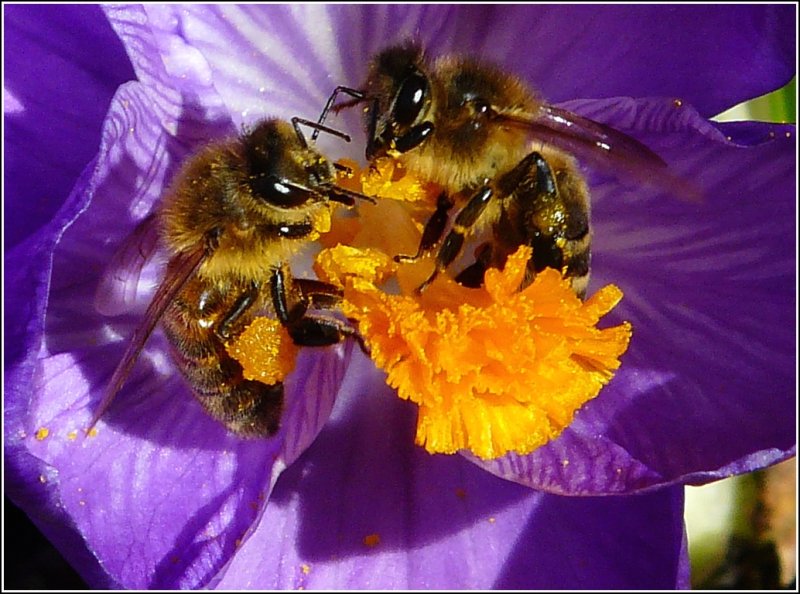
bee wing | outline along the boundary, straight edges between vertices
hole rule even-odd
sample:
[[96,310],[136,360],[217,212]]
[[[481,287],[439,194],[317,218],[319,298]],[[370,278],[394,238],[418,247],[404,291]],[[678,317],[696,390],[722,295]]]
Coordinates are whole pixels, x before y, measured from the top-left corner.
[[89,425],[87,432],[91,430],[110,405],[116,395],[124,384],[144,345],[167,307],[197,270],[204,260],[209,251],[201,245],[193,251],[180,253],[172,258],[168,264],[166,276],[157,289],[145,313],[143,320],[134,333],[123,355],[110,380],[105,393]]
[[95,294],[94,304],[96,311],[107,316],[113,316],[128,312],[132,309],[137,299],[139,283],[144,269],[157,252],[159,241],[159,233],[156,216],[152,213],[140,222],[115,253],[102,275]]
[[650,184],[668,190],[682,198],[692,201],[698,201],[702,198],[699,189],[675,173],[659,155],[639,141],[609,126],[560,108],[543,104],[535,115],[521,115],[500,113],[499,116],[508,122],[526,127],[537,140],[564,150],[591,163],[614,172],[618,172],[640,183]]

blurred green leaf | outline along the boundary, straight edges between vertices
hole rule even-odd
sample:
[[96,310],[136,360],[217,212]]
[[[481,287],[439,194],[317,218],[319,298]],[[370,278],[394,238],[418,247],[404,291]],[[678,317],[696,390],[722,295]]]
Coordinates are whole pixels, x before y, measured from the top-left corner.
[[738,105],[713,118],[719,121],[744,120],[752,120],[782,123],[796,123],[796,101],[797,97],[796,76],[789,83],[780,89]]

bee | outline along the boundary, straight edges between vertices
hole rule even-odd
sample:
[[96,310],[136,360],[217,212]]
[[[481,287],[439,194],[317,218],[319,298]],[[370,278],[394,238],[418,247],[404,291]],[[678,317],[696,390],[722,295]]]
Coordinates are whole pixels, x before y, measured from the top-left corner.
[[109,387],[89,426],[94,426],[121,388],[153,329],[160,322],[171,345],[172,357],[205,410],[235,434],[248,437],[273,435],[279,428],[283,399],[283,383],[267,384],[244,378],[241,364],[228,354],[224,345],[238,336],[263,309],[275,315],[298,346],[328,346],[356,333],[337,318],[313,313],[312,309],[330,309],[342,298],[339,289],[317,280],[293,278],[289,264],[290,257],[324,231],[325,216],[335,202],[352,207],[355,198],[366,198],[336,185],[336,168],[313,147],[308,145],[299,124],[349,140],[347,135],[314,122],[294,117],[291,122],[267,118],[237,137],[207,145],[185,163],[147,223],[156,225],[169,258],[164,276],[109,383]]
[[[429,61],[418,43],[408,42],[381,51],[371,62],[364,88],[336,87],[322,115],[365,102],[366,156],[369,161],[388,155],[417,177],[437,184],[443,189],[425,226],[416,255],[396,255],[396,261],[415,261],[437,247],[434,271],[416,291],[421,292],[462,253],[467,238],[482,227],[491,226],[490,239],[475,249],[475,261],[455,277],[459,283],[471,287],[481,286],[486,268],[502,268],[508,256],[523,244],[533,247],[522,288],[531,282],[536,273],[547,267],[563,270],[577,295],[584,297],[590,272],[591,233],[589,191],[574,156],[629,174],[641,181],[676,182],[662,159],[642,143],[614,129],[549,104],[520,79],[492,65],[465,56],[446,56]],[[353,99],[334,106],[339,93],[349,94]],[[453,207],[458,209],[445,236]]]

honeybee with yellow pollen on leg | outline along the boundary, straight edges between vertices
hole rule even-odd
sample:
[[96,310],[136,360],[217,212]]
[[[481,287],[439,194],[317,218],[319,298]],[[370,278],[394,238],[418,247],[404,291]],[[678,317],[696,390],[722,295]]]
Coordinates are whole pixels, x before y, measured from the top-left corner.
[[[314,122],[293,117],[292,123],[266,118],[232,139],[210,143],[186,161],[155,211],[143,223],[138,236],[145,239],[155,226],[169,258],[164,276],[109,383],[90,424],[92,429],[121,389],[152,331],[160,321],[172,348],[173,359],[205,410],[234,433],[248,437],[270,436],[278,430],[283,406],[283,379],[293,366],[297,346],[329,346],[356,332],[338,318],[311,311],[333,308],[341,298],[341,289],[314,279],[294,278],[289,261],[299,250],[329,230],[333,203],[353,206],[355,198],[367,198],[337,185],[336,167],[309,144],[300,129],[300,124],[349,140],[347,135]],[[259,327],[250,343],[256,342],[261,354],[242,354],[241,336],[251,324]],[[260,358],[258,373],[248,373],[243,366],[252,357]]]

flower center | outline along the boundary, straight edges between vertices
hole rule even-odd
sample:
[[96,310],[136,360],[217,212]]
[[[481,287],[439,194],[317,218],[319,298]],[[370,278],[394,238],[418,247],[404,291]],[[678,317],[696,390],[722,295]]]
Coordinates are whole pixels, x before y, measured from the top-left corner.
[[453,453],[463,448],[486,460],[512,452],[527,454],[558,436],[583,404],[596,396],[618,367],[631,337],[630,323],[600,330],[596,324],[622,299],[622,292],[613,285],[604,287],[584,302],[577,297],[562,271],[545,268],[521,291],[532,249],[524,245],[509,257],[503,269],[487,269],[481,288],[466,288],[442,273],[420,294],[414,291],[429,274],[434,262],[429,256],[398,264],[392,256],[415,253],[426,218],[433,212],[440,189],[405,174],[389,159],[340,183],[365,194],[377,197],[377,204],[360,206],[358,218],[336,218],[331,232],[321,238],[325,248],[315,261],[319,277],[344,289],[343,313],[356,322],[375,364],[387,373],[387,382],[401,397],[419,405],[416,442],[432,453]]

